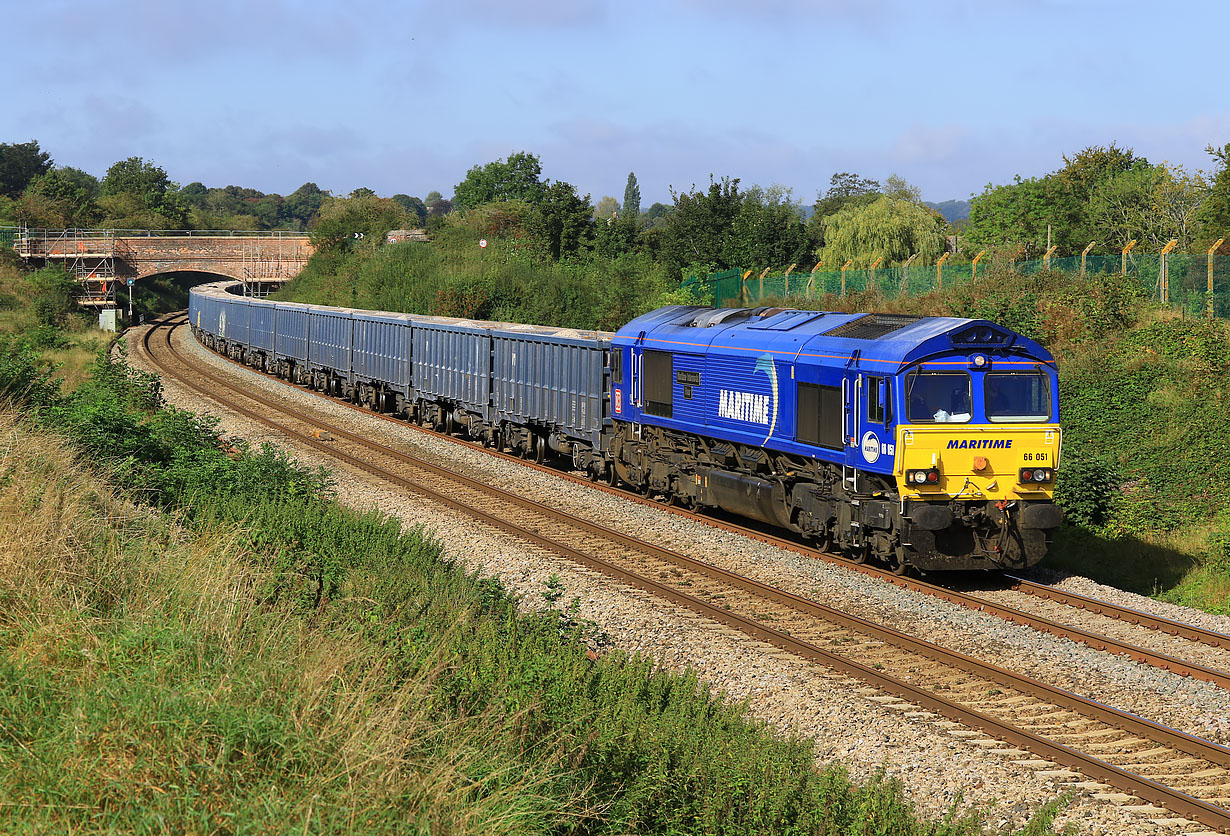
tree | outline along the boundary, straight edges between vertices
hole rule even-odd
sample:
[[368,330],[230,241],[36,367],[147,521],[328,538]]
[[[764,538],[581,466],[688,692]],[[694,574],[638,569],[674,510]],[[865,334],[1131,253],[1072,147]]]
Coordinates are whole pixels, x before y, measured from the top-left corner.
[[623,208],[625,216],[630,217],[631,220],[635,221],[639,218],[640,212],[640,191],[638,182],[634,173],[630,171],[626,183],[623,201]]
[[117,199],[103,202],[103,206],[116,226],[129,224],[177,229],[183,227],[186,220],[186,208],[179,198],[177,185],[172,183],[162,168],[139,157],[131,157],[111,165],[102,183],[103,196]]
[[421,199],[404,194],[395,194],[391,198],[405,209],[416,218],[419,225],[425,223],[428,212],[427,207]]
[[851,172],[839,172],[832,175],[827,193],[818,194],[813,207],[813,213],[808,222],[809,233],[817,245],[823,244],[824,219],[848,207],[866,205],[875,200],[880,193],[880,182],[867,178],[863,178]]
[[885,182],[883,193],[890,198],[917,203],[921,203],[921,190],[907,181],[902,177],[894,173],[889,176]]
[[885,264],[900,263],[916,253],[924,263],[937,259],[945,250],[945,235],[946,223],[938,213],[911,201],[896,199],[885,195],[864,206],[852,206],[828,217],[825,222],[824,245],[816,254],[827,265],[843,265],[850,259],[857,268],[868,268],[876,258],[883,258]]
[[41,150],[36,139],[26,143],[14,144],[0,143],[0,196],[18,197],[35,178],[48,172],[54,164],[50,154]]
[[1132,149],[1120,149],[1112,142],[1109,147],[1097,146],[1088,146],[1070,157],[1063,155],[1065,166],[1055,173],[1057,177],[1080,198],[1088,199],[1099,185],[1115,175],[1128,171],[1140,165],[1148,165],[1148,161],[1142,157],[1137,157]]
[[788,188],[781,186],[765,188],[754,186],[744,192],[738,214],[732,222],[730,235],[725,238],[722,250],[722,262],[729,267],[750,268],[784,266],[809,259],[809,239],[803,221],[801,209]]
[[1055,185],[1051,180],[1034,178],[1022,179],[1018,174],[1014,183],[1002,186],[987,185],[982,193],[971,199],[969,222],[966,228],[966,238],[971,244],[984,248],[1004,247],[1013,248],[1023,257],[1038,256],[1046,251],[1047,227],[1056,210],[1052,197]]
[[1096,238],[1120,248],[1133,238],[1152,248],[1160,248],[1173,239],[1178,239],[1180,251],[1189,249],[1198,235],[1201,205],[1209,191],[1208,184],[1201,173],[1189,174],[1180,166],[1162,166],[1139,165],[1111,177],[1098,188],[1090,202],[1089,217]]
[[454,189],[453,206],[463,211],[483,204],[508,200],[523,200],[534,205],[546,197],[547,184],[541,180],[541,164],[537,156],[524,152],[517,152],[509,155],[506,161],[496,160],[485,165],[471,168],[464,179]]
[[673,211],[673,207],[671,207],[659,202],[655,202],[646,210],[644,218],[645,226],[648,229],[659,228],[665,224],[666,217]]
[[547,188],[545,194],[538,202],[529,223],[531,232],[542,241],[552,259],[575,255],[592,239],[594,234],[593,211],[588,193],[583,199],[578,195],[574,187],[564,181],[556,181]]
[[594,206],[594,218],[598,220],[604,220],[613,218],[619,213],[620,205],[613,196],[605,196]]
[[312,245],[319,250],[347,250],[357,245],[369,248],[381,246],[390,230],[407,227],[409,216],[405,209],[392,200],[365,195],[354,198],[327,198],[323,203],[311,236]]
[[43,218],[39,224],[69,227],[87,227],[97,222],[99,214],[98,208],[95,202],[101,191],[101,184],[97,178],[83,170],[71,167],[55,168],[36,178],[29,184],[23,199],[23,210],[29,222],[40,212],[33,207],[39,205],[55,213],[57,219]]
[[180,188],[179,193],[181,199],[184,204],[190,208],[201,209],[205,207],[209,190],[201,182],[197,181],[189,184]]
[[1207,234],[1213,239],[1230,237],[1230,142],[1219,149],[1211,145],[1205,149],[1217,163],[1206,198],[1200,209],[1199,218]]
[[724,177],[719,181],[712,180],[712,174],[709,188],[705,191],[694,190],[679,194],[671,190],[675,208],[666,216],[661,239],[661,257],[671,274],[681,277],[685,270],[690,273],[708,273],[731,266],[724,259],[726,240],[732,233],[733,224],[742,207],[742,198],[738,189],[739,180]]
[[305,229],[315,221],[327,193],[322,190],[314,182],[307,182],[284,199],[283,210],[284,215],[287,219],[296,221],[299,229]]

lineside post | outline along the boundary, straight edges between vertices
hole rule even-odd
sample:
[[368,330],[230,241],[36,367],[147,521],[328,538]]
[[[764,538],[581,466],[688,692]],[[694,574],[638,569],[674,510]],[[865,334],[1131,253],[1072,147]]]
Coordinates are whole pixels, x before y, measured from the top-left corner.
[[1211,320],[1214,316],[1213,291],[1214,293],[1214,255],[1224,242],[1225,238],[1220,238],[1209,248],[1207,256],[1207,284],[1206,307],[1206,317]]
[[1161,259],[1159,279],[1161,292],[1161,300],[1163,304],[1169,304],[1168,273],[1168,254],[1176,247],[1178,243],[1177,239],[1172,239],[1160,252]]
[[936,271],[937,289],[942,289],[942,268],[945,262],[949,259],[950,253],[946,252],[938,259],[936,267]]
[[1129,252],[1137,245],[1137,239],[1132,239],[1122,248],[1121,255],[1121,276],[1127,276],[1127,257]]
[[918,253],[914,253],[902,264],[902,275],[899,294],[903,296],[907,294],[908,290],[909,271],[912,263],[918,257]]
[[1086,259],[1088,254],[1096,243],[1095,241],[1091,241],[1083,250],[1081,256],[1081,270],[1080,274],[1083,279],[1086,275]]

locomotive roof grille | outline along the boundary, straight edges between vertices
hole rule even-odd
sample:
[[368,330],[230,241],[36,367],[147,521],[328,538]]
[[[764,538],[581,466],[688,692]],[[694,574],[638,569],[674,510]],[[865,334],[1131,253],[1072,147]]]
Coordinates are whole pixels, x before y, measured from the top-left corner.
[[822,336],[869,340],[878,339],[918,321],[923,317],[908,315],[876,314],[867,314],[824,332]]

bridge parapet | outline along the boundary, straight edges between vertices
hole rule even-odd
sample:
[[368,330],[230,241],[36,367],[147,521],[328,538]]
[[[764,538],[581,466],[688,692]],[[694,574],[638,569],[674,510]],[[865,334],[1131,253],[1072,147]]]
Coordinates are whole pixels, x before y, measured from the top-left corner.
[[234,231],[70,230],[20,229],[12,246],[19,256],[29,261],[60,264],[83,284],[82,304],[104,307],[114,305],[116,286],[121,282],[131,282],[162,273],[187,271],[208,273],[241,280],[250,291],[260,296],[276,285],[297,276],[314,250],[306,233],[279,231]]

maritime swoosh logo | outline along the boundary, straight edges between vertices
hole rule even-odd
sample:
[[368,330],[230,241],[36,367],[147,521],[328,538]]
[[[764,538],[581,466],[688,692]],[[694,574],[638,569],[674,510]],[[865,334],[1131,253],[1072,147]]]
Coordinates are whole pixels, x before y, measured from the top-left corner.
[[764,372],[769,379],[771,386],[771,413],[769,431],[762,444],[767,443],[775,431],[779,405],[779,389],[776,368],[771,355],[767,352],[759,357],[754,368],[754,372]]

